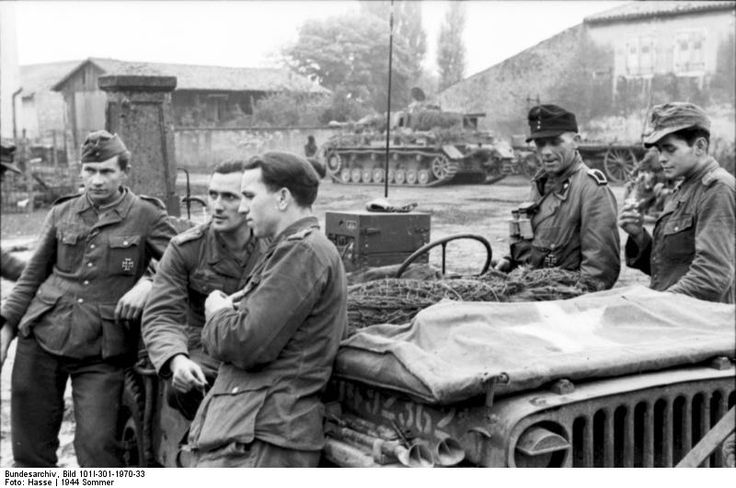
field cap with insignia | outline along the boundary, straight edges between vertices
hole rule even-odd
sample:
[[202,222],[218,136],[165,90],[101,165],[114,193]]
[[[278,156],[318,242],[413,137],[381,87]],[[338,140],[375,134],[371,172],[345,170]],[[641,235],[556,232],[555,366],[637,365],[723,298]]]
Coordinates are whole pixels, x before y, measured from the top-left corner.
[[644,134],[643,141],[645,147],[651,147],[664,137],[670,134],[686,128],[702,128],[710,133],[710,121],[703,109],[696,105],[688,102],[673,102],[654,106],[651,112],[647,127]]
[[101,130],[89,133],[82,146],[81,151],[81,163],[92,163],[103,162],[115,156],[128,152],[127,148],[116,134],[112,134],[104,130]]
[[566,132],[578,132],[578,128],[575,115],[558,106],[550,104],[534,106],[529,112],[528,118],[531,134],[526,140],[526,143],[539,138],[555,137]]

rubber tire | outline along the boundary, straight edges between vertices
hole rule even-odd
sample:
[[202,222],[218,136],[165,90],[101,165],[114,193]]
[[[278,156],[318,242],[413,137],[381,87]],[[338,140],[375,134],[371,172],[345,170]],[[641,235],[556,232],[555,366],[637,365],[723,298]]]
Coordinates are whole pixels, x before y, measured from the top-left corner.
[[151,465],[145,453],[143,438],[143,424],[144,398],[143,389],[133,371],[129,370],[125,374],[125,381],[119,418],[117,438],[123,450],[124,465],[131,467],[145,467]]

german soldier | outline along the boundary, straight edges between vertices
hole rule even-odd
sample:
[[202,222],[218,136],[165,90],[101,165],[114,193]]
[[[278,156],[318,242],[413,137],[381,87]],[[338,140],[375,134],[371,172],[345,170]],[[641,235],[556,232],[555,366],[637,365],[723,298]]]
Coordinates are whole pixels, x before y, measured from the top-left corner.
[[507,271],[521,265],[534,269],[556,267],[581,273],[581,282],[597,290],[611,288],[617,279],[620,269],[620,248],[618,231],[616,227],[616,201],[603,172],[586,167],[577,149],[580,139],[575,115],[555,105],[540,105],[529,110],[528,119],[531,133],[527,141],[534,141],[538,158],[543,168],[533,177],[530,199],[513,214],[511,255],[501,259],[495,266],[496,270]]
[[735,222],[734,179],[708,152],[710,141],[710,120],[701,108],[691,103],[673,102],[655,106],[652,110],[647,134],[644,139],[645,146],[655,146],[659,152],[659,159],[666,177],[682,179],[657,220],[652,235],[642,226],[642,216],[633,203],[624,205],[619,218],[620,225],[629,235],[625,248],[627,265],[643,271],[651,277],[650,287],[656,290],[681,293],[705,300],[729,303],[734,303],[734,230]]
[[192,420],[203,395],[202,391],[215,379],[219,362],[202,353],[201,332],[205,322],[204,305],[206,297],[214,290],[221,290],[229,295],[241,290],[255,263],[265,249],[267,242],[254,237],[242,214],[238,212],[241,199],[240,184],[244,166],[244,161],[234,160],[218,164],[210,178],[208,190],[208,206],[212,217],[208,222],[181,233],[172,240],[157,268],[152,290],[143,315],[142,326],[143,338],[149,356],[157,370],[164,377],[170,377],[174,390],[168,397],[169,403],[180,411],[188,420]]
[[220,291],[211,292],[205,303],[206,324],[201,335],[206,351],[222,362],[215,383],[202,403],[191,426],[189,441],[197,466],[221,467],[236,466],[306,467],[317,465],[323,445],[323,407],[320,396],[330,376],[339,344],[347,325],[346,280],[342,263],[335,247],[319,230],[319,225],[311,210],[319,185],[318,175],[308,161],[294,154],[272,151],[253,158],[246,165],[241,186],[243,198],[240,208],[255,236],[273,240],[253,272],[244,290],[244,296],[236,305]]
[[99,130],[88,135],[82,147],[82,173],[84,193],[58,199],[45,219],[36,250],[2,309],[3,327],[3,355],[7,349],[9,339],[17,331],[18,341],[12,374],[11,433],[15,464],[19,466],[46,467],[55,465],[59,431],[64,411],[63,396],[67,379],[71,379],[76,424],[75,449],[80,466],[122,466],[121,450],[115,438],[124,379],[124,369],[136,355],[139,335],[134,324],[141,314],[151,283],[142,276],[151,258],[160,259],[174,232],[162,203],[157,199],[136,195],[123,185],[128,174],[130,154],[118,136]]

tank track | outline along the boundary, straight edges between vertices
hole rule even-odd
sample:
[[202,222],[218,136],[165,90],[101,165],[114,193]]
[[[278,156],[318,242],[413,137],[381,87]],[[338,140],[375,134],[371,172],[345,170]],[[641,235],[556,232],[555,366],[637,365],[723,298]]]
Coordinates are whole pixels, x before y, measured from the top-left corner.
[[[391,149],[388,174],[390,185],[395,186],[420,187],[433,187],[461,181],[467,183],[483,183],[486,179],[486,174],[465,172],[461,168],[461,160],[450,158],[441,151],[423,147],[419,148],[411,148]],[[328,149],[325,153],[327,172],[334,182],[350,185],[355,184],[370,184],[381,185],[385,184],[384,156],[385,152],[382,148],[370,148]]]

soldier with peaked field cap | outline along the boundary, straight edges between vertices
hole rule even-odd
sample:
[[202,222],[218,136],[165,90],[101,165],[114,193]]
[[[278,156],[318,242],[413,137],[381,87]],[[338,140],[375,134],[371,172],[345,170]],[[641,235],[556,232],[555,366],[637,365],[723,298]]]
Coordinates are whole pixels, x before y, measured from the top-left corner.
[[137,324],[151,286],[150,280],[142,277],[151,259],[160,259],[174,232],[162,202],[154,198],[136,195],[124,186],[130,166],[130,153],[118,136],[104,131],[89,133],[83,145],[81,164],[85,192],[58,199],[45,219],[35,251],[9,297],[2,303],[2,354],[3,360],[10,341],[17,333],[18,341],[11,382],[11,436],[15,466],[50,467],[56,465],[59,432],[64,412],[64,392],[67,380],[71,380],[76,425],[74,445],[79,466],[123,466],[121,446],[116,437],[126,368],[136,357],[139,335]]
[[525,266],[532,269],[555,268],[581,272],[581,285],[594,290],[611,288],[617,279],[620,269],[620,248],[618,231],[616,227],[616,201],[603,173],[585,165],[577,149],[580,139],[575,115],[559,106],[549,104],[532,107],[528,115],[530,134],[526,142],[534,141],[541,168],[532,179],[529,200],[513,213],[514,219],[511,223],[511,253],[496,264],[496,270],[508,271],[517,266]]
[[215,383],[203,401],[191,426],[189,441],[197,467],[310,467],[318,464],[324,443],[322,394],[330,376],[339,345],[347,326],[347,289],[344,268],[336,248],[319,229],[319,222],[312,212],[319,185],[318,174],[307,160],[293,153],[270,151],[249,159],[241,183],[242,200],[239,208],[256,237],[272,239],[270,245],[252,273],[243,291],[243,297],[236,304],[220,291],[211,292],[205,303],[206,322],[202,332],[202,341],[208,353],[222,362]]
[[702,108],[688,102],[672,102],[653,107],[644,139],[645,146],[658,148],[659,160],[666,177],[681,180],[657,221],[652,234],[643,228],[641,215],[633,204],[624,205],[619,218],[620,225],[629,235],[625,248],[627,265],[641,270],[651,277],[651,289],[681,293],[705,300],[729,303],[734,303],[734,229],[735,223],[734,177],[725,170],[708,153],[710,142],[710,120]]

